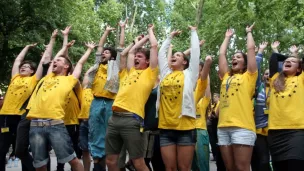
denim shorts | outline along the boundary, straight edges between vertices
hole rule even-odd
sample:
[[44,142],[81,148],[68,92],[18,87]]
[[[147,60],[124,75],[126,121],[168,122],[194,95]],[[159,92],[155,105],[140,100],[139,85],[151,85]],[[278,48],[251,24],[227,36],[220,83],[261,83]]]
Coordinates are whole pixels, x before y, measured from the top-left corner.
[[254,146],[256,138],[256,133],[247,129],[245,129],[237,127],[226,127],[224,128],[218,128],[218,133],[217,131],[218,139],[218,145],[230,145],[234,144],[245,145]]
[[196,130],[187,130],[183,131],[179,130],[169,130],[161,129],[160,132],[160,145],[161,147],[165,146],[174,145],[188,146],[195,145],[196,143]]
[[83,121],[80,123],[79,132],[79,141],[78,145],[81,150],[84,151],[88,152],[89,150],[88,146],[88,142],[89,126],[88,121]]
[[35,168],[39,168],[46,165],[49,161],[49,151],[48,147],[51,146],[55,152],[57,159],[58,163],[65,163],[69,162],[74,159],[76,155],[74,151],[72,142],[67,130],[64,124],[57,124],[59,125],[47,126],[32,126],[30,127],[29,138],[31,148],[33,156],[34,161],[33,164]]

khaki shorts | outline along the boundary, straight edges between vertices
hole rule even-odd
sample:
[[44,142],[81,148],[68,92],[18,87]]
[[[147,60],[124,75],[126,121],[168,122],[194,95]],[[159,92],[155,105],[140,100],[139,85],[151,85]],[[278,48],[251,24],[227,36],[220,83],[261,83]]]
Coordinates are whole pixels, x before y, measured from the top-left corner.
[[144,143],[143,143],[145,138],[144,134],[140,132],[140,122],[130,115],[128,115],[118,114],[114,112],[112,116],[109,119],[108,123],[108,127],[106,135],[106,141],[105,145],[106,151],[106,155],[111,155],[115,154],[118,155],[121,151],[124,144],[128,152],[129,156],[130,159],[134,159],[144,157]]

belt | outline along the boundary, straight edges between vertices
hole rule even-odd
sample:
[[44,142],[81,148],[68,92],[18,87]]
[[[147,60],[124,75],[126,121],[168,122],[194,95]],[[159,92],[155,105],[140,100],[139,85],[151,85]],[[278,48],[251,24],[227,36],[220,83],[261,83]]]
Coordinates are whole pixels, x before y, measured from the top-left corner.
[[31,126],[35,126],[39,127],[50,126],[62,124],[65,122],[62,120],[51,120],[49,121],[31,121]]
[[130,112],[113,112],[113,115],[117,116],[126,117],[132,117],[134,114]]

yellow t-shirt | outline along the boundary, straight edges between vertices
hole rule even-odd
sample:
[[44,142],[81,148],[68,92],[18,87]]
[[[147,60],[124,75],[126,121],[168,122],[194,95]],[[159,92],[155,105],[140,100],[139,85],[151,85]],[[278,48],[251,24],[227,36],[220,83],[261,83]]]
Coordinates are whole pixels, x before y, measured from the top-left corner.
[[108,65],[106,65],[100,64],[100,65],[97,72],[92,85],[92,91],[94,95],[95,96],[100,97],[104,97],[110,99],[115,99],[116,94],[104,89],[105,83],[106,85],[107,77],[107,71]]
[[[206,88],[207,88],[208,81],[207,79],[205,80],[201,80],[201,78],[199,78],[197,82],[194,94],[195,103],[196,105],[203,96],[204,96]],[[198,112],[199,111],[195,112],[198,113]]]
[[264,136],[268,136],[268,127],[264,127],[266,128],[257,128],[256,130],[256,134],[263,135]]
[[183,71],[173,71],[173,72],[169,74],[164,78],[160,84],[160,95],[159,118],[159,123],[158,127],[161,129],[186,130],[188,130],[195,129],[195,118],[184,116],[181,117],[182,107],[182,103],[184,83],[184,75]]
[[22,106],[32,93],[35,87],[38,82],[36,75],[31,76],[27,77],[22,77],[21,75],[17,74],[15,75],[14,75],[8,88],[0,114],[1,115],[21,115],[25,112],[24,108],[22,111],[21,108]]
[[76,95],[74,91],[75,90],[70,91],[70,92],[66,100],[65,101],[65,115],[63,120],[65,125],[74,125],[79,124],[78,117],[78,116],[80,112],[80,104],[81,104],[79,100],[81,95],[81,89],[83,88],[79,87],[81,88],[76,88],[79,90],[76,90],[77,96]]
[[145,113],[144,111],[145,107],[145,103],[146,103],[151,92],[153,88],[158,75],[158,68],[151,69],[149,66],[147,69],[143,70],[136,70],[135,68],[131,68],[130,71],[125,70],[121,71],[120,76],[120,87],[116,97],[114,101],[112,109],[117,112],[122,111],[128,111],[136,114],[143,118],[145,117]]
[[274,129],[304,129],[304,107],[303,109],[304,103],[304,74],[303,72],[298,76],[289,77],[285,78],[285,90],[282,92],[276,92],[273,86],[273,81],[278,77],[278,73],[274,75],[271,79],[270,87],[271,89],[269,107],[269,119],[268,126],[269,130]]
[[31,119],[35,118],[40,119],[57,119],[55,120],[63,119],[65,114],[65,102],[69,94],[72,90],[78,80],[72,75],[66,76],[57,76],[53,73],[46,75],[43,82],[36,95],[33,102],[31,102],[30,110],[27,116],[27,118]]
[[30,110],[31,106],[31,104],[35,102],[35,97],[37,96],[37,92],[40,87],[41,89],[41,85],[43,84],[45,77],[43,77],[37,84],[33,92],[27,105],[26,109]]
[[242,74],[236,74],[230,77],[228,73],[224,74],[223,80],[221,85],[220,102],[219,121],[218,126],[219,128],[224,127],[238,127],[250,130],[255,132],[255,125],[253,113],[253,106],[252,99],[254,94],[255,88],[258,72],[250,73],[247,71]]
[[205,97],[199,100],[201,101],[198,102],[196,110],[198,111],[197,116],[199,118],[196,118],[196,128],[198,129],[202,129],[207,130],[206,121],[206,111],[208,106],[210,102],[210,98],[209,97]]
[[93,97],[92,90],[89,88],[85,88],[84,90],[83,88],[82,94],[81,107],[81,111],[78,117],[80,119],[88,119],[89,117],[91,103],[93,99]]

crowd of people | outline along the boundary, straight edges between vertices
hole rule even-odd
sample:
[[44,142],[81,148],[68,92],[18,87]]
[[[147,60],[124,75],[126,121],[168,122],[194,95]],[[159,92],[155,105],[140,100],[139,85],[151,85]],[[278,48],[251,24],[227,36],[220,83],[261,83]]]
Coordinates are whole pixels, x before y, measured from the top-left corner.
[[[54,149],[57,159],[57,171],[63,171],[65,163],[69,163],[73,171],[89,171],[93,160],[93,171],[118,171],[127,169],[141,171],[209,171],[209,143],[219,171],[290,171],[300,170],[304,159],[304,130],[304,112],[301,108],[304,103],[304,76],[302,72],[302,61],[298,56],[298,49],[295,45],[290,48],[291,55],[283,55],[278,52],[279,42],[271,43],[273,52],[269,60],[269,68],[262,72],[263,52],[269,43],[263,42],[256,48],[252,32],[254,24],[246,27],[247,52],[237,51],[227,62],[227,50],[234,32],[228,28],[219,52],[218,75],[221,82],[220,93],[211,93],[209,75],[212,62],[212,56],[201,57],[200,52],[204,42],[199,40],[196,27],[190,26],[190,48],[172,53],[172,40],[182,32],[178,30],[172,31],[158,50],[158,42],[154,34],[154,24],[148,25],[147,34],[136,37],[129,45],[125,47],[125,29],[127,21],[119,22],[119,44],[115,47],[104,47],[107,38],[115,29],[108,25],[98,43],[90,42],[85,44],[87,50],[74,66],[68,53],[75,41],[67,41],[71,26],[61,30],[63,41],[62,49],[53,57],[53,46],[60,31],[54,30],[39,63],[24,60],[28,51],[37,44],[27,45],[16,58],[12,68],[11,81],[6,92],[0,114],[0,171],[5,171],[6,156],[12,143],[14,147],[14,153],[21,161],[23,171],[50,171],[50,151]],[[96,47],[95,63],[81,76],[84,64]]]

